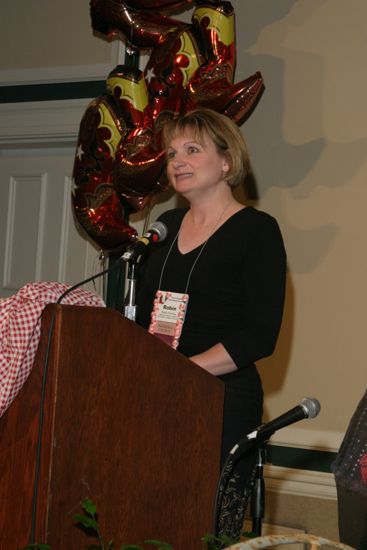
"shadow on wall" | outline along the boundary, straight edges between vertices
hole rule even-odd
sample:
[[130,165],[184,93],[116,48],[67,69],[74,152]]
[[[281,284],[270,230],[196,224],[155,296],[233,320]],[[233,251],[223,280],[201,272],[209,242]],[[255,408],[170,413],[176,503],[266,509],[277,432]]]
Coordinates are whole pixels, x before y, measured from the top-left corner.
[[[284,84],[285,79],[283,61],[271,56],[257,56],[250,62],[258,67],[264,76],[265,84],[265,92],[255,112],[243,127],[244,133],[250,135],[249,144],[253,165],[256,169],[256,173],[259,183],[259,196],[263,195],[273,187],[291,188],[299,185],[319,161],[325,148],[325,141],[323,137],[298,145],[289,143],[285,140],[283,132],[284,120],[285,115],[284,110],[285,93]],[[308,107],[302,105],[304,98],[299,99],[299,108],[303,110],[310,108],[310,117],[320,117],[317,112],[320,102],[313,97],[311,90],[307,102]],[[310,73],[316,81],[322,82],[322,69],[318,59],[314,59],[315,63]],[[322,128],[318,131],[322,136]],[[319,120],[315,124],[319,126]]]
[[[256,195],[250,197],[257,200],[273,187],[292,188],[297,199],[307,198],[318,186],[335,187],[346,184],[358,171],[365,160],[367,138],[335,143],[325,139],[325,99],[332,88],[337,97],[344,99],[341,75],[340,80],[340,91],[332,87],[333,81],[328,79],[325,63],[330,55],[330,46],[320,50],[320,55],[306,51],[301,44],[298,49],[294,36],[294,30],[303,25],[326,4],[326,0],[308,4],[305,0],[281,0],[275,3],[259,0],[255,3],[250,0],[233,0],[237,16],[237,35],[239,29],[236,80],[241,79],[244,75],[260,69],[265,82],[265,92],[255,111],[242,128],[245,134],[249,136],[250,151],[259,184]],[[284,126],[289,128],[297,144],[289,143],[284,134]],[[340,113],[340,121],[346,116],[351,96],[345,96],[345,112]],[[319,136],[316,140],[306,141],[308,135]],[[286,15],[288,20],[282,24],[278,24]],[[338,20],[334,25],[341,25]],[[287,64],[285,72],[285,59]]]
[[[287,277],[287,283],[285,303],[282,326],[280,332],[276,348],[273,355],[260,361],[257,366],[262,379],[264,394],[267,396],[277,393],[281,390],[289,365],[289,360],[292,347],[294,327],[294,288],[289,271]],[[269,420],[265,407],[264,412],[264,422]]]
[[[297,0],[282,0],[278,2],[242,0],[233,0],[237,19],[237,63],[236,80],[259,69],[265,80],[265,92],[253,114],[242,128],[248,142],[255,174],[247,186],[247,195],[252,205],[262,207],[261,199],[275,188],[292,191],[286,195],[292,201],[298,199],[311,210],[313,201],[306,202],[319,187],[335,187],[345,185],[357,173],[365,159],[367,140],[363,139],[343,144],[334,143],[327,139],[324,114],[325,98],[329,92],[330,86],[326,64],[329,51],[320,47],[320,51],[298,47],[295,35],[299,26],[304,33],[304,28],[327,2],[323,1],[309,3]],[[311,273],[322,263],[332,249],[341,228],[335,222],[335,212],[325,213],[324,218],[310,217],[303,222],[290,214],[284,201],[284,193],[271,192],[271,212],[278,218],[285,240],[291,273]],[[279,393],[284,383],[289,365],[294,329],[294,287],[291,274],[288,274],[286,301],[283,322],[276,350],[271,358],[262,360],[259,365],[266,395]]]
[[[247,203],[268,210],[278,219],[285,239],[290,268],[283,323],[274,356],[259,363],[267,395],[280,392],[287,374],[294,337],[294,277],[299,274],[309,274],[318,269],[333,249],[341,228],[337,221],[338,213],[332,203],[329,208],[321,208],[316,193],[325,188],[333,189],[347,185],[365,161],[366,139],[347,139],[338,144],[328,136],[326,111],[328,106],[333,116],[339,121],[336,107],[343,97],[343,92],[333,85],[333,74],[329,72],[340,61],[333,43],[323,45],[319,35],[313,48],[313,22],[322,8],[330,13],[330,24],[342,25],[340,14],[333,19],[334,11],[329,0],[310,2],[306,0],[280,0],[273,2],[266,0],[232,0],[237,22],[237,64],[235,82],[258,70],[262,72],[265,82],[265,92],[253,113],[241,128],[248,141],[254,172],[246,182],[246,191],[236,190],[236,195],[241,201],[247,195]],[[347,110],[353,91],[345,92],[345,110]],[[164,198],[163,202],[157,206],[165,210]],[[316,204],[318,212],[311,210]],[[340,113],[342,121],[346,114]]]
[[[256,0],[256,3],[251,0],[232,0],[232,4],[235,10],[237,26],[237,35],[238,55],[238,59],[242,53],[242,49],[246,50],[253,46],[257,41],[259,36],[263,29],[271,24],[284,18],[299,0],[279,0],[275,3],[268,0]],[[241,33],[238,32],[241,27]],[[246,14],[244,18],[242,14]],[[241,51],[238,47],[241,46]]]

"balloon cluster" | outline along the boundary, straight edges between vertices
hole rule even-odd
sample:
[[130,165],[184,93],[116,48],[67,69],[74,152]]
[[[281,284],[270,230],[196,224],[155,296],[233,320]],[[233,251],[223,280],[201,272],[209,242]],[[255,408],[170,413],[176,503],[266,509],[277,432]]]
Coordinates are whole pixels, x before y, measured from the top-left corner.
[[[236,84],[233,82],[235,65],[235,31],[234,12],[230,2],[211,0],[90,0],[92,26],[94,30],[107,36],[120,38],[126,42],[128,48],[150,50],[149,60],[144,71],[125,65],[119,65],[108,75],[105,93],[90,103],[81,121],[73,173],[73,205],[76,218],[92,240],[105,250],[123,247],[135,237],[136,232],[127,222],[126,213],[144,208],[154,193],[167,188],[164,154],[161,143],[161,131],[168,118],[204,106],[225,114],[240,124],[249,116],[263,89],[263,79],[259,72]],[[190,24],[163,15],[157,10],[184,8],[195,4]]]

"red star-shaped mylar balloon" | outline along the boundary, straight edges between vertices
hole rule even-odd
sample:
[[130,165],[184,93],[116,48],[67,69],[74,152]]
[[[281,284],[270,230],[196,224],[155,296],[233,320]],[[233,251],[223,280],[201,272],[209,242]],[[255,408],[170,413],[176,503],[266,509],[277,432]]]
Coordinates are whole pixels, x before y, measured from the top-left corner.
[[[149,48],[151,53],[145,71],[122,65],[116,67],[108,76],[105,94],[95,99],[88,107],[81,122],[73,175],[74,182],[73,203],[76,218],[87,233],[102,249],[109,250],[122,247],[131,241],[137,233],[126,221],[126,208],[130,211],[140,210],[148,203],[153,194],[167,187],[164,153],[161,144],[161,132],[167,118],[201,107],[211,108],[228,116],[239,124],[249,116],[263,89],[263,79],[259,72],[238,83],[234,83],[235,53],[235,31],[234,12],[230,2],[211,0],[182,1],[178,0],[90,0],[92,29],[108,36],[120,37],[136,48]],[[190,24],[170,18],[156,11],[189,6],[195,4]]]

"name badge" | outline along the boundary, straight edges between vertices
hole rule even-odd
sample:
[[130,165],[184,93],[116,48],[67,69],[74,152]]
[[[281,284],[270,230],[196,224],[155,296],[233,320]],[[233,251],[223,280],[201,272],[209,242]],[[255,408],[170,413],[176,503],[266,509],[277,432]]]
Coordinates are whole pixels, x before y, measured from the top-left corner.
[[186,313],[189,296],[185,294],[159,290],[156,293],[153,305],[153,310],[151,314],[151,322],[148,330],[152,334],[164,341],[174,349],[178,347],[180,337]]

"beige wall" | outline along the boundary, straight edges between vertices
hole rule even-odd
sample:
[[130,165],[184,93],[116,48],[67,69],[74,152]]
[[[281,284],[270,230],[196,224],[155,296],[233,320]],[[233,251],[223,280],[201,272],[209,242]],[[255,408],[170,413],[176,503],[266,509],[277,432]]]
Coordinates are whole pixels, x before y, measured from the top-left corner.
[[24,0],[14,0],[2,6],[2,16],[0,20],[0,34],[1,38],[0,63],[1,69],[23,69],[75,65],[102,63],[110,61],[110,45],[93,37],[89,13],[89,4],[87,0],[55,0],[51,2],[47,0],[37,0],[37,2],[28,2]]
[[[243,128],[251,150],[258,194],[257,206],[275,215],[282,229],[288,253],[289,273],[285,317],[278,347],[274,357],[260,363],[266,391],[266,415],[271,418],[296,404],[305,394],[318,397],[322,405],[322,414],[311,423],[299,423],[299,430],[320,430],[320,446],[324,434],[339,434],[344,431],[352,413],[366,386],[365,348],[367,259],[365,239],[367,188],[367,112],[364,101],[367,96],[367,76],[365,72],[367,3],[363,0],[233,0],[237,19],[237,82],[259,69],[265,78],[266,91],[254,113]],[[9,70],[37,71],[43,67],[58,67],[67,74],[71,66],[111,65],[111,45],[91,34],[88,1],[38,0],[31,5],[19,0],[4,5],[0,26],[0,65],[7,83]],[[165,209],[167,204],[160,204],[159,209]]]
[[[337,502],[329,499],[320,499],[294,495],[284,495],[271,492],[267,492],[266,497],[266,511],[264,521],[272,525],[282,526],[293,529],[298,529],[334,540],[338,540],[339,536],[338,529],[338,525]],[[277,550],[287,550],[286,545]]]
[[350,417],[366,386],[367,381],[364,340],[366,304],[367,256],[365,252],[366,216],[364,212],[367,195],[367,112],[365,105],[367,82],[364,59],[367,52],[364,26],[367,16],[367,4],[363,0],[346,3],[342,0],[318,0],[235,2],[238,28],[245,24],[247,29],[239,34],[237,80],[260,69],[266,82],[266,91],[254,114],[244,127],[252,153],[259,194],[259,206],[275,215],[280,222],[288,252],[289,274],[285,318],[277,352],[272,359],[264,361],[261,368],[267,391],[267,413],[273,417],[304,395],[316,395],[322,404],[322,414],[310,424],[302,423],[298,428],[343,432]]

